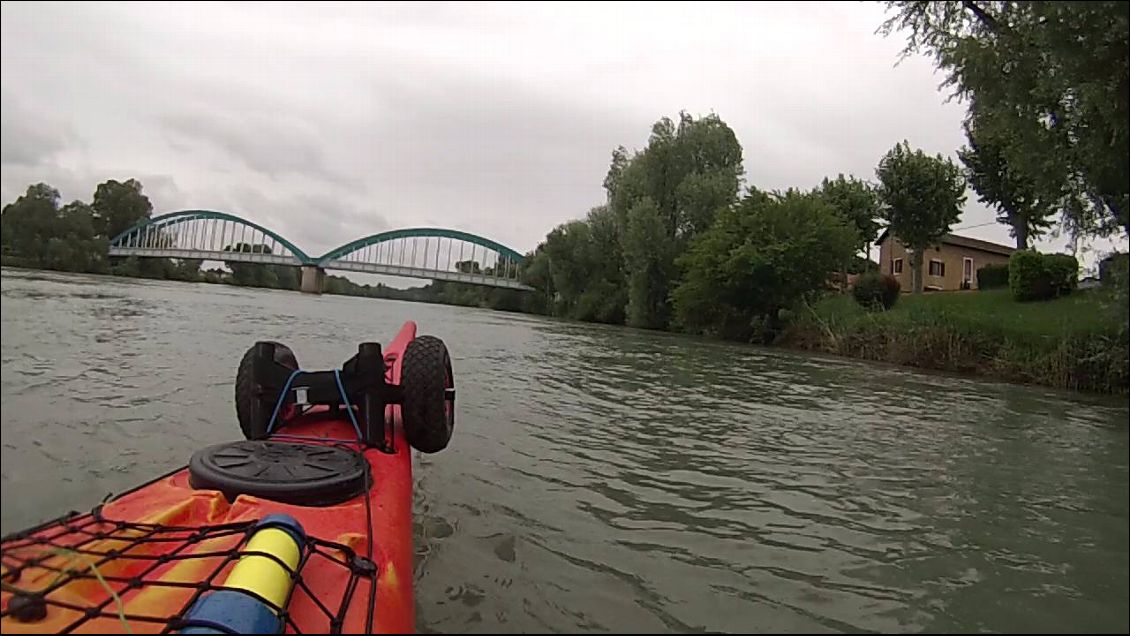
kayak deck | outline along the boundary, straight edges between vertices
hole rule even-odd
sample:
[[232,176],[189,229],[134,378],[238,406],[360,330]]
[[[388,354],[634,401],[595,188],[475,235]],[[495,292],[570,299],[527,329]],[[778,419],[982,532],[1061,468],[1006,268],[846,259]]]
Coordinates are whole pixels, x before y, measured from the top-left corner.
[[[284,431],[256,444],[302,444],[356,454],[365,472],[364,492],[332,505],[295,505],[242,493],[232,498],[217,490],[194,488],[186,467],[137,487],[84,514],[72,514],[4,538],[0,558],[3,588],[0,592],[0,625],[2,633],[169,633],[182,629],[186,612],[201,595],[219,589],[238,560],[250,553],[245,549],[259,519],[276,514],[290,515],[306,530],[297,568],[286,568],[293,583],[286,604],[275,608],[288,633],[384,633],[413,631],[415,621],[412,589],[411,454],[401,424],[399,406],[388,404],[386,418],[391,424],[392,449],[368,448],[357,441],[354,424],[340,410],[317,406],[290,421]],[[385,352],[386,373],[391,383],[399,379],[401,353],[415,335],[415,323],[407,323]]]

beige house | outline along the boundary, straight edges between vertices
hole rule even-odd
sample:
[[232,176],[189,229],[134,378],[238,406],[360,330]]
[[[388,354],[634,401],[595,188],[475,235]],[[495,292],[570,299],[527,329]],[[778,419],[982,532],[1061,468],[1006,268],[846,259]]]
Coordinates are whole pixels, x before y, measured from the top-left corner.
[[[988,264],[1006,264],[1015,248],[986,241],[950,234],[946,234],[938,245],[928,249],[923,256],[923,289],[928,290],[946,290],[977,289],[976,270]],[[876,240],[880,250],[880,266],[883,273],[892,275],[898,280],[903,290],[908,292],[912,287],[911,268],[912,260],[901,242],[886,230]]]

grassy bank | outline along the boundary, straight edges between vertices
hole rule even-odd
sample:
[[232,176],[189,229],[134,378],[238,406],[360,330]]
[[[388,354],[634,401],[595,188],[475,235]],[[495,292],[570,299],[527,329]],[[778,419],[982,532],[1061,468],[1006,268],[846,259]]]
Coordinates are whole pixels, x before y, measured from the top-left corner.
[[904,295],[893,309],[883,312],[866,312],[849,295],[830,297],[796,311],[778,342],[787,346],[897,364],[980,375],[1002,380],[1078,390],[1124,394],[1128,392],[1128,345],[1124,303],[1105,290],[1084,290],[1052,301],[1023,303],[1013,300],[1008,290]]

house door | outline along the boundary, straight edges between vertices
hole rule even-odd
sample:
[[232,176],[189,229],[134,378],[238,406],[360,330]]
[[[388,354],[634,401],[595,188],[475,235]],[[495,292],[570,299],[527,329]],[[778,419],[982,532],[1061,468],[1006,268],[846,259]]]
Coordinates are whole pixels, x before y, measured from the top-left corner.
[[973,277],[973,258],[963,257],[963,278],[964,288],[971,288]]

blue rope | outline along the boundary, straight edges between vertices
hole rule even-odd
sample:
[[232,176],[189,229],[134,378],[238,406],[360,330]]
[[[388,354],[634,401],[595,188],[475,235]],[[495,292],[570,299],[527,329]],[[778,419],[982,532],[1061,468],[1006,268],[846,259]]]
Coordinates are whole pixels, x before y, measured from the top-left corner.
[[334,376],[343,402],[346,408],[353,426],[357,435],[357,440],[363,440],[364,438],[354,413],[352,405],[349,400],[340,377],[340,371],[337,369],[334,370]]
[[[364,438],[350,402],[340,377],[340,370],[335,369],[334,374],[335,380],[344,405],[346,409],[353,427],[357,435],[357,440],[363,440]],[[267,434],[270,435],[273,431],[278,414],[285,399],[294,380],[300,374],[304,372],[296,368],[288,378],[276,402],[276,404],[267,428]]]
[[303,372],[299,369],[295,369],[288,378],[283,389],[280,393],[266,431],[268,435],[273,431],[275,422],[280,409],[286,397],[292,383],[296,376]]

